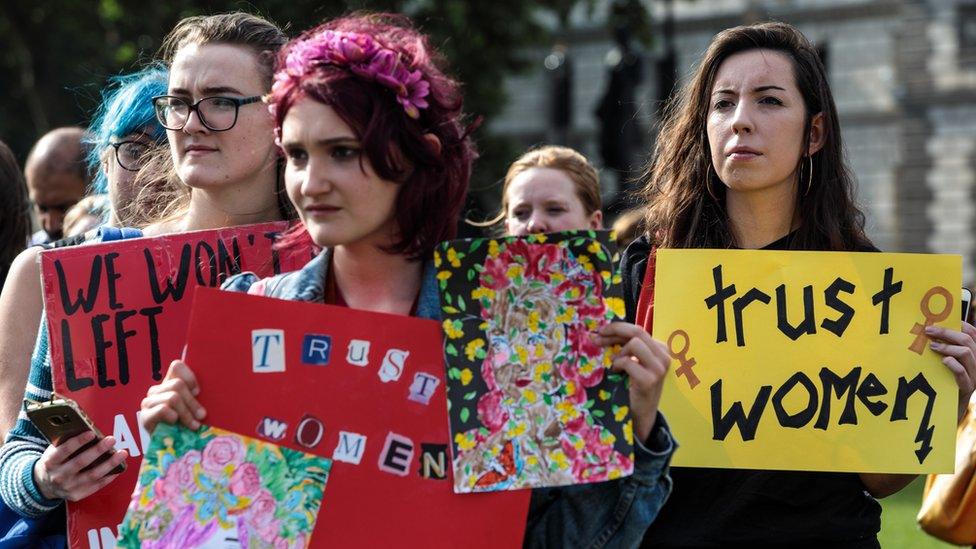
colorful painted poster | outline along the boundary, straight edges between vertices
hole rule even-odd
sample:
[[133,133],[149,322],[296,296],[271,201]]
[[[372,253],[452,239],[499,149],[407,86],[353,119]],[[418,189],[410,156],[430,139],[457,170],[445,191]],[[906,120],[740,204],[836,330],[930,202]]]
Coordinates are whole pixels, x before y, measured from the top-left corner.
[[624,317],[619,275],[614,271],[616,249],[607,231],[581,231],[516,238],[458,240],[442,244],[434,257],[440,281],[445,353],[448,363],[448,395],[454,456],[455,492],[464,493],[566,485],[605,481],[633,473],[633,436],[625,376],[608,371],[615,349],[605,349],[592,342],[590,334],[609,322]]
[[357,547],[521,547],[530,495],[529,491],[459,496],[452,491],[442,335],[436,321],[356,310],[317,303],[297,302],[199,288],[190,322],[186,359],[200,383],[200,403],[206,408],[208,424],[271,442],[280,446],[329,458],[333,460],[323,504],[312,538],[313,546],[334,548]]
[[161,424],[155,431],[139,472],[139,480],[120,530],[118,546],[132,549],[199,548],[307,548],[321,505],[331,463],[329,459],[275,445],[264,441],[208,426],[195,431],[179,426]]
[[115,435],[117,449],[129,451],[127,470],[94,497],[68,504],[69,540],[74,547],[111,547],[133,490],[141,459],[150,438],[139,428],[138,409],[149,387],[161,380],[172,360],[181,357],[194,287],[219,285],[228,275],[250,270],[261,276],[298,269],[313,256],[308,246],[276,251],[273,245],[278,235],[288,227],[286,221],[56,249],[41,253],[41,262],[55,391],[75,400],[103,433]]
[[952,472],[958,392],[953,375],[930,346],[924,327],[934,325],[960,329],[961,258],[957,256],[910,254],[723,250],[659,250],[657,254],[653,329],[655,338],[667,344],[674,358],[660,404],[680,445],[672,464],[699,467],[891,473]]

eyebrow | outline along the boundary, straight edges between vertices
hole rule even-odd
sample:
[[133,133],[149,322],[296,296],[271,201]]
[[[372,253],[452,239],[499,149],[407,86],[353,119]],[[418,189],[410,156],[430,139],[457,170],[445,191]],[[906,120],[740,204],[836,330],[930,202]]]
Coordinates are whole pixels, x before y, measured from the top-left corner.
[[[785,92],[786,90],[780,86],[772,85],[765,85],[757,87],[752,90],[753,93],[760,93],[766,91],[772,90],[776,90]],[[736,92],[729,88],[724,88],[713,92],[713,95],[726,94],[734,95]]]
[[[222,94],[228,94],[245,95],[237,89],[231,86],[207,86],[200,90],[204,96],[210,96]],[[182,88],[174,88],[168,93],[175,95],[183,95],[192,96],[192,94],[189,90]]]
[[[326,147],[338,144],[349,143],[357,143],[360,141],[352,136],[338,136],[340,137],[329,138],[315,141],[313,145],[320,147]],[[284,148],[298,144],[298,141],[283,141],[281,146]]]
[[135,130],[137,131],[130,132],[122,136],[113,136],[109,139],[109,143],[112,144],[128,141],[138,140],[141,138],[148,140],[153,140],[153,135],[143,130]]
[[126,136],[122,136],[125,137],[130,136],[136,139],[141,138],[145,138],[150,140],[153,139],[153,135],[143,130],[138,130],[133,132],[132,132]]

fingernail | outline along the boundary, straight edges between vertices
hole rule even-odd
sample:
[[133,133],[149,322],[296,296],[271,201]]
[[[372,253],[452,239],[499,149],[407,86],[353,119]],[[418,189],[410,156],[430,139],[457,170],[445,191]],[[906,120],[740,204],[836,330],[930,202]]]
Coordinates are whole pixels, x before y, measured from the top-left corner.
[[204,408],[201,407],[196,410],[195,415],[197,419],[201,420],[205,418],[206,414],[206,412]]
[[200,424],[198,421],[194,420],[191,423],[191,429],[193,430],[197,430],[200,428]]
[[198,387],[194,387],[194,388],[192,391],[193,396],[198,396],[200,391]]
[[930,348],[935,349],[939,348],[940,347],[940,343],[936,342],[932,341],[934,342],[930,342]]
[[932,334],[936,333],[937,329],[935,326],[926,326],[924,331],[928,334]]

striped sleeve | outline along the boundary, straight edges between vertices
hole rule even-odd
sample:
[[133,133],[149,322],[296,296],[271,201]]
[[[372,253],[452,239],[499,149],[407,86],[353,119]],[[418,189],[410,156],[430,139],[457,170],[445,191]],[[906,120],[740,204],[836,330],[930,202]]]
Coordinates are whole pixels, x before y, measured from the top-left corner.
[[[19,514],[26,517],[38,517],[52,510],[61,504],[61,500],[49,500],[42,496],[34,481],[33,472],[34,466],[49,444],[47,440],[28,419],[23,409],[19,415],[15,427],[8,433],[6,441],[0,449],[0,496],[6,505]],[[31,360],[31,368],[24,398],[37,401],[50,399],[52,388],[51,370],[46,323],[43,318],[35,347]]]

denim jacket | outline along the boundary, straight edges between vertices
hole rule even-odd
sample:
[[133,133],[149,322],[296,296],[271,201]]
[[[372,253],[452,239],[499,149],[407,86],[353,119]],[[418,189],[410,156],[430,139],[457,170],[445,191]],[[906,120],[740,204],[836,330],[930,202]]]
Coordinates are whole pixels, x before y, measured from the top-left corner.
[[[635,468],[632,476],[605,482],[564,487],[534,489],[529,507],[524,543],[525,547],[549,547],[626,548],[639,546],[646,529],[655,518],[671,491],[671,480],[668,474],[670,459],[676,446],[663,415],[659,414],[648,440],[635,445]],[[331,252],[326,250],[300,270],[260,280],[253,273],[243,273],[226,280],[222,289],[298,301],[323,302]],[[437,282],[433,265],[428,263],[424,269],[416,316],[440,321],[441,317]]]

